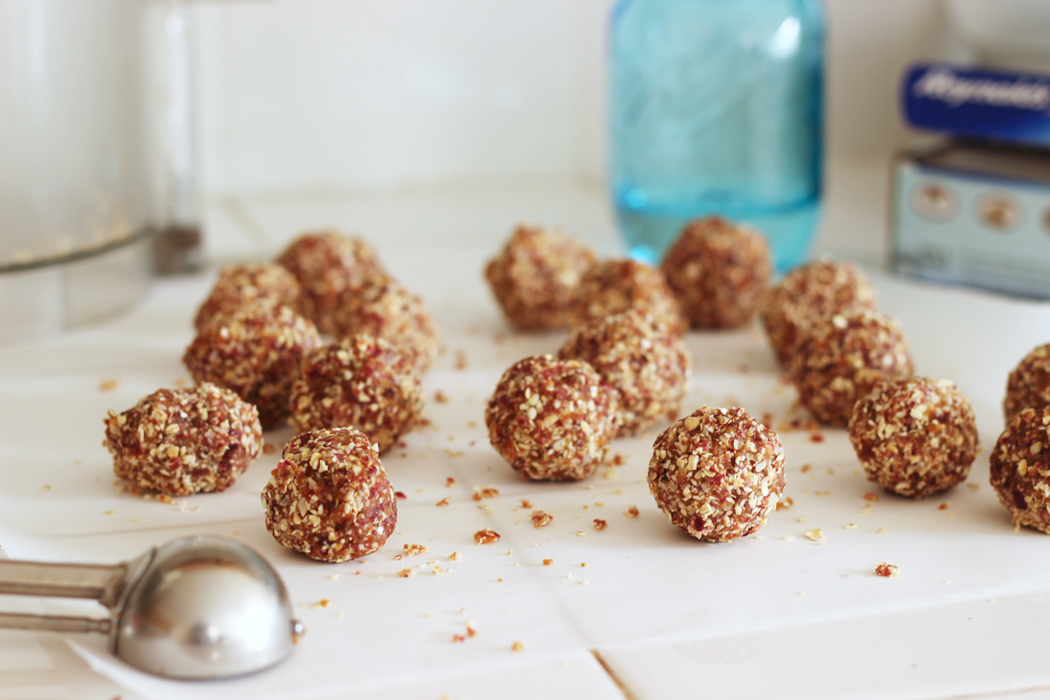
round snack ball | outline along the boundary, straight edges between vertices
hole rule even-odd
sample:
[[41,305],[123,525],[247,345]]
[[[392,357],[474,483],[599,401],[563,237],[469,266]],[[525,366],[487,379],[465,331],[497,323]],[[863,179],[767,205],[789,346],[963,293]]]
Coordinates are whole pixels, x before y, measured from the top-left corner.
[[977,433],[974,413],[968,400],[951,381],[918,378],[881,382],[855,406],[849,425],[850,440],[868,478],[890,491],[910,498],[924,498],[946,490],[965,480],[976,455]]
[[755,532],[766,523],[768,514],[774,510],[785,485],[783,448],[777,434],[751,417],[742,408],[721,408],[703,407],[676,422],[656,438],[648,472],[648,484],[657,504],[673,524],[697,539],[716,542],[731,541]]
[[661,264],[661,268],[684,313],[694,328],[731,328],[745,324],[754,316],[767,290],[772,274],[771,256],[766,239],[761,233],[745,225],[737,225],[715,215],[689,222],[665,254]]
[[503,248],[485,267],[485,276],[497,301],[509,322],[521,331],[563,329],[569,322],[568,312],[582,274],[598,259],[592,250],[565,233],[536,226],[521,225],[514,232]]
[[316,560],[338,563],[368,555],[382,547],[394,530],[397,518],[396,497],[370,438],[358,430],[344,427],[314,431],[298,435],[287,443],[280,460],[262,494],[266,528],[279,544],[303,553]]
[[532,480],[580,480],[592,474],[605,457],[610,439],[618,432],[617,399],[614,391],[604,384],[590,364],[577,360],[558,360],[549,355],[527,357],[514,364],[504,373],[487,405],[485,417],[491,444],[522,477]]
[[990,483],[995,490],[1001,503],[1011,512],[1014,526],[1028,526],[1050,534],[1050,406],[1037,409],[1027,408],[1017,413],[1000,436],[990,456]]
[[297,280],[286,268],[273,263],[245,263],[222,268],[209,296],[199,309],[195,319],[195,327],[198,331],[212,323],[219,322],[247,304],[259,302],[285,305],[296,311],[300,309],[302,291]]
[[362,239],[349,237],[334,231],[304,233],[294,240],[276,260],[299,280],[303,294],[302,306],[303,314],[313,322],[321,333],[335,333],[334,317],[337,310],[363,285],[384,272],[372,247]]
[[1042,409],[1050,404],[1050,344],[1036,347],[1021,361],[1009,375],[1003,405],[1006,423],[1010,423],[1016,415],[1026,408]]
[[759,313],[771,346],[779,362],[787,367],[796,349],[800,329],[817,319],[836,314],[855,306],[875,308],[875,294],[870,282],[861,269],[850,263],[820,260],[810,262],[792,270],[767,294]]
[[570,321],[572,326],[582,325],[592,320],[629,310],[636,310],[646,315],[672,335],[681,336],[689,326],[661,270],[631,259],[614,259],[600,262],[592,266],[584,273],[570,309]]
[[673,420],[688,388],[691,376],[691,359],[681,340],[656,328],[649,318],[636,311],[627,311],[590,322],[575,329],[557,354],[560,359],[576,359],[586,361],[596,370],[601,379],[618,393],[620,406],[619,415],[620,428],[618,435],[633,435],[662,418]]
[[130,480],[141,487],[171,495],[187,495],[200,492],[222,491],[231,486],[259,454],[262,446],[262,433],[257,409],[229,391],[208,382],[194,388],[169,390],[161,389],[142,399],[132,408],[119,414],[110,411],[106,420],[106,446],[114,456],[114,470],[118,477]]
[[264,304],[249,304],[223,321],[202,329],[185,351],[183,362],[197,383],[212,382],[231,390],[243,399],[257,407],[263,428],[268,429],[279,426],[290,414],[289,401],[290,390],[303,354],[320,345],[320,338],[313,324],[287,307]]
[[858,307],[816,321],[805,328],[789,368],[799,393],[800,402],[820,421],[833,426],[847,427],[856,403],[870,392],[877,382],[911,378],[913,371],[907,342],[897,322],[876,310]]
[[421,382],[408,356],[395,352],[386,341],[366,335],[359,335],[305,353],[301,363],[299,378],[292,384],[290,403],[292,414],[290,422],[298,433],[334,427],[353,427],[365,433],[378,447],[380,454],[395,445],[399,437],[414,425],[422,413],[423,399]]
[[421,298],[409,291],[393,279],[384,275],[375,278],[358,289],[333,316],[334,334],[341,338],[362,334],[384,339],[399,352],[407,354],[419,375],[427,371],[437,353],[439,346],[437,330],[430,313]]

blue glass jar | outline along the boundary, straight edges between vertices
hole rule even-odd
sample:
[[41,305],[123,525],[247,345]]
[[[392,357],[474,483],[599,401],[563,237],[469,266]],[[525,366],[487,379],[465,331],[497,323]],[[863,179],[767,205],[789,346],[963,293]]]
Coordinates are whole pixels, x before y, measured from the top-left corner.
[[818,220],[821,196],[822,84],[824,53],[824,12],[819,0],[619,0],[614,11],[611,32],[611,187],[620,227],[634,257],[656,263],[688,219],[713,214],[751,223],[768,237],[778,270],[783,271],[804,261]]

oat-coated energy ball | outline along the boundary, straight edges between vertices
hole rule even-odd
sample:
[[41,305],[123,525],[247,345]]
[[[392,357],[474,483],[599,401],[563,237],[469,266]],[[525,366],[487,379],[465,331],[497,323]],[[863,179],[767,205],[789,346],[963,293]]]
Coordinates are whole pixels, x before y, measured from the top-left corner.
[[408,356],[418,372],[422,374],[429,368],[439,349],[438,333],[430,313],[421,298],[409,291],[398,282],[386,276],[379,276],[359,288],[334,315],[334,334],[340,338],[351,337],[358,334],[366,334],[386,340],[394,349]]
[[223,320],[247,304],[256,302],[282,304],[298,312],[301,307],[301,289],[295,277],[282,266],[272,263],[244,263],[223,268],[209,296],[199,309],[195,319],[195,327],[198,331],[211,324]]
[[106,419],[106,446],[113,455],[115,474],[142,487],[171,495],[187,495],[200,492],[222,491],[231,486],[259,454],[262,446],[262,432],[256,408],[242,400],[234,393],[210,383],[187,389],[161,389],[142,399],[132,408],[119,414],[111,411]]
[[907,342],[897,322],[876,310],[858,307],[814,322],[802,333],[790,367],[790,372],[799,392],[800,402],[820,421],[829,425],[841,427],[847,426],[857,401],[867,395],[877,382],[910,378],[913,373]]
[[485,266],[485,276],[497,301],[509,322],[516,328],[527,331],[561,329],[569,324],[568,312],[582,274],[598,260],[592,250],[567,234],[538,226],[520,225],[514,232],[501,251]]
[[990,483],[997,493],[1000,501],[1011,513],[1014,526],[1029,526],[1050,535],[1050,406],[1037,409],[1027,408],[1019,412],[1010,422],[998,439],[990,457]]
[[592,320],[629,310],[635,310],[647,315],[657,324],[665,328],[671,335],[680,336],[687,330],[688,324],[663,274],[659,269],[631,259],[615,259],[599,262],[592,266],[584,273],[570,310],[570,321],[572,326],[582,325]]
[[334,563],[343,562],[373,553],[383,546],[396,527],[397,512],[395,494],[372,443],[366,435],[352,428],[334,428],[300,434],[287,443],[280,460],[262,494],[266,528],[281,545],[301,552],[316,560]]
[[924,498],[948,489],[965,480],[976,455],[977,432],[974,414],[968,400],[951,381],[916,378],[878,383],[871,392],[856,404],[849,425],[850,440],[868,478],[892,492],[911,498]]
[[394,351],[386,341],[366,335],[359,335],[311,351],[303,356],[299,377],[292,386],[290,403],[292,412],[291,423],[298,433],[334,427],[354,427],[367,435],[372,442],[378,444],[380,454],[395,445],[399,437],[416,423],[422,413],[423,401],[421,382],[408,356]]
[[836,314],[855,306],[875,308],[875,293],[867,277],[860,268],[850,263],[821,260],[807,263],[790,271],[767,295],[760,308],[760,317],[774,353],[781,364],[787,366],[795,351],[800,329],[817,319]]
[[767,517],[775,508],[785,485],[783,448],[777,434],[749,416],[743,409],[703,407],[673,424],[656,439],[648,473],[648,484],[657,504],[673,524],[697,539],[718,542],[735,540],[754,532],[766,523]]
[[313,324],[287,307],[262,304],[249,304],[220,323],[209,326],[200,331],[184,353],[183,362],[197,383],[212,382],[233,391],[244,400],[256,406],[264,429],[277,428],[289,415],[289,395],[302,355],[320,345],[320,338]]
[[657,328],[647,317],[636,311],[625,311],[576,327],[558,353],[559,359],[576,359],[586,361],[596,370],[601,379],[619,394],[620,435],[634,434],[660,420],[674,420],[691,378],[691,358],[680,339]]
[[312,321],[321,333],[335,333],[335,312],[365,284],[374,278],[384,274],[378,258],[371,246],[362,239],[349,237],[335,231],[306,232],[294,240],[276,260],[299,280],[303,294],[302,306],[303,314]]
[[1050,405],[1050,343],[1035,348],[1021,361],[1009,375],[1003,406],[1006,421],[1008,425],[1016,415],[1026,408],[1041,409]]
[[761,233],[745,225],[737,225],[715,215],[689,222],[665,254],[660,266],[683,311],[694,328],[731,328],[745,324],[753,317],[768,288],[772,273],[771,257],[767,241]]
[[558,360],[548,354],[522,359],[504,373],[488,403],[485,416],[491,444],[522,477],[531,480],[580,480],[593,473],[606,455],[609,441],[618,430],[616,393],[604,384],[590,364],[577,360]]

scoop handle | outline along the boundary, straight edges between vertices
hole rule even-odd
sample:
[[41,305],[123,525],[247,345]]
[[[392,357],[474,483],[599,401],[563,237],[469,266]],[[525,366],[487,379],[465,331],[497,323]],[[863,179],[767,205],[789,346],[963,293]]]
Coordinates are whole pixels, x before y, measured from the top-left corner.
[[4,560],[0,560],[0,594],[96,599],[104,604],[116,594],[128,572],[127,564],[108,566]]
[[111,620],[107,618],[98,618],[63,616],[41,615],[0,612],[0,628],[11,629],[43,630],[61,632],[72,632],[81,633],[96,632],[107,634],[111,631]]

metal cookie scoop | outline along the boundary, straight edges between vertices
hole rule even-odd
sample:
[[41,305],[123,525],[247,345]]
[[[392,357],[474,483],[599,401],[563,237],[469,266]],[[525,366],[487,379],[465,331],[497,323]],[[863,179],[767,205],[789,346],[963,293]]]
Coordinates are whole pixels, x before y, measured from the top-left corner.
[[278,663],[290,653],[296,637],[302,632],[301,623],[293,619],[287,592],[277,573],[259,554],[235,540],[213,536],[200,535],[179,539],[154,548],[137,558],[114,566],[39,563],[0,560],[0,594],[65,597],[95,599],[111,610],[109,618],[49,616],[0,612],[0,627],[75,632],[100,632],[109,635],[111,651],[132,666],[152,674],[176,679],[208,679],[252,673]]

